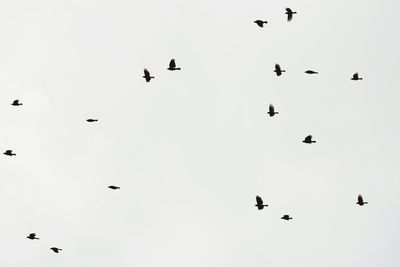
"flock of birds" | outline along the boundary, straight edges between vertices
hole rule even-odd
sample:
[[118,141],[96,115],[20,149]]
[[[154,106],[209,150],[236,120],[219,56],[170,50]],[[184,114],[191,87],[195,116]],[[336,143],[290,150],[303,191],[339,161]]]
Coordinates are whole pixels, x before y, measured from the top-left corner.
[[[257,194],[255,207],[256,206],[258,210],[262,210],[266,207],[268,207],[268,205],[264,203],[263,199]],[[182,70],[178,67],[176,65],[175,59],[171,59],[169,63],[168,70],[173,71]],[[149,70],[145,68],[143,77],[146,82],[150,82],[150,80],[156,78],[150,74]],[[272,71],[275,72],[277,76],[281,76],[285,71],[279,64],[275,64],[275,69]],[[298,13],[293,11],[289,8],[286,8],[287,21],[291,21],[293,19],[293,15]],[[274,107],[271,103],[269,106],[269,111],[266,113],[271,117],[276,116],[280,112],[276,112]],[[369,203],[364,201],[362,195],[358,195],[356,204],[362,206]],[[308,135],[302,142],[308,144],[312,144],[317,142],[312,139],[312,135]],[[261,28],[268,23],[267,21],[259,20],[253,21]],[[26,237],[31,240],[40,240],[35,233],[31,233]],[[354,80],[352,81],[362,80],[358,73],[354,73],[350,80]],[[12,150],[6,150],[3,154],[7,156],[17,156]],[[23,104],[17,99],[10,104],[13,106],[22,106]],[[280,218],[288,221],[293,219],[290,215],[286,214]],[[59,253],[63,249],[55,247],[49,248],[55,253]],[[306,70],[304,73],[314,75],[319,73],[313,70]],[[120,189],[120,186],[111,185],[107,188],[114,190]],[[99,120],[90,118],[90,119],[85,120],[90,123],[96,122]]]

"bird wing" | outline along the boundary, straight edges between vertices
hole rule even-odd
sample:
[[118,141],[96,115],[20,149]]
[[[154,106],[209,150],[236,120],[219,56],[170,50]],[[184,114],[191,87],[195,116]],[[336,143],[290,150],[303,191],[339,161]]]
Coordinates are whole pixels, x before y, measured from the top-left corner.
[[363,203],[363,199],[362,195],[358,195],[358,201],[359,203]]
[[353,74],[353,77],[354,79],[358,79],[358,73],[354,73],[356,74]]
[[149,71],[146,69],[144,69],[144,76],[149,77],[150,75]]
[[308,135],[305,139],[306,141],[311,142],[312,139],[312,135]]
[[175,59],[171,59],[170,64],[169,62],[169,67],[172,69],[176,68],[176,66]]
[[292,13],[292,10],[290,8],[286,8],[287,13]]
[[287,18],[288,21],[291,21],[293,17],[293,13],[289,12],[291,13],[287,13],[288,17]]
[[281,71],[280,65],[279,64],[275,64],[275,70],[278,71],[276,72]]
[[270,113],[274,113],[274,107],[271,103],[269,106],[269,111]]
[[263,205],[263,201],[260,196],[256,196],[256,199],[257,205]]

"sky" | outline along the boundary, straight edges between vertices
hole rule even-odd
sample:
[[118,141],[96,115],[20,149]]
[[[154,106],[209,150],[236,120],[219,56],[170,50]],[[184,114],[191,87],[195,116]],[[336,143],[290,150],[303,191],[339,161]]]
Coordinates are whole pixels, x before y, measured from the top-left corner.
[[[17,154],[14,158],[1,155],[0,203],[1,211],[0,266],[58,267],[155,266],[194,267],[261,267],[374,266],[396,267],[400,265],[400,193],[399,88],[398,71],[400,67],[398,29],[400,4],[396,1],[324,1],[152,0],[140,1],[38,0],[3,1],[0,6],[0,151],[11,149]],[[269,206],[260,212],[254,207],[256,195],[260,195]],[[287,6],[298,12],[291,22],[287,22],[284,12]],[[167,69],[170,58],[174,58],[181,71],[171,72]],[[156,78],[147,84],[142,77],[144,67]],[[280,114],[272,118],[266,115],[271,102]],[[273,71],[276,62],[287,71],[278,78]],[[300,142],[310,133],[317,142],[311,146]],[[355,204],[360,193],[369,204],[362,207]],[[255,19],[269,20],[263,29],[253,23]],[[355,71],[361,73],[362,81],[349,80]],[[25,239],[30,232],[36,232],[40,240]],[[9,104],[17,98],[24,104],[18,108]],[[64,249],[58,255],[49,250],[53,246]],[[289,213],[294,220],[284,221],[279,218]],[[303,74],[308,69],[319,71],[318,75]],[[121,186],[119,191],[108,190],[109,185]],[[94,123],[85,122],[89,118],[99,119]]]

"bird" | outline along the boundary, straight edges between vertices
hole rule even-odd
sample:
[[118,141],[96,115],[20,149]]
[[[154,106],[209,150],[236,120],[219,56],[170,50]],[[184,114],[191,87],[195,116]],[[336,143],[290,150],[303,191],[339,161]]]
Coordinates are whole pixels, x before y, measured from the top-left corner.
[[275,112],[274,106],[271,104],[269,106],[269,112],[268,113],[270,117],[272,117],[276,114],[279,114],[279,112]]
[[308,70],[304,72],[307,74],[318,74],[318,72],[312,70]]
[[275,64],[275,68],[274,73],[275,71],[277,76],[281,76],[283,71],[284,73],[285,71],[286,70],[282,70],[279,64]]
[[88,119],[85,121],[90,122],[96,122],[99,120],[97,119]]
[[107,187],[114,190],[120,189],[120,187],[112,185]]
[[49,248],[56,253],[60,253],[58,252],[63,250],[62,249],[55,247],[51,247],[53,248]]
[[154,76],[150,76],[150,72],[146,69],[144,69],[144,74],[143,78],[145,78],[146,82],[150,82],[152,78],[153,80],[154,78]]
[[27,237],[29,239],[34,240],[36,240],[34,239],[39,240],[39,238],[37,238],[35,233],[30,233]]
[[306,136],[304,140],[301,142],[309,144],[314,143],[316,143],[316,141],[312,140],[312,135],[307,135],[309,136]]
[[289,220],[294,219],[288,215],[284,215],[280,218],[284,220]]
[[291,21],[293,17],[293,14],[297,14],[297,12],[293,12],[290,8],[286,8],[286,10],[285,14],[287,14],[287,21]]
[[354,73],[351,79],[352,80],[356,81],[359,80],[363,80],[363,78],[359,77],[359,73],[355,73],[355,75]]
[[255,20],[254,23],[256,23],[259,27],[263,28],[261,27],[264,27],[264,24],[267,24],[269,22],[260,20]]
[[167,69],[171,71],[177,70],[181,70],[181,68],[177,68],[176,66],[175,59],[171,59],[170,64],[169,62],[169,67]]
[[16,156],[16,154],[11,151],[13,150],[7,150],[2,154],[9,156]]
[[20,103],[18,99],[17,99],[13,101],[11,105],[15,106],[19,106],[24,104]]
[[269,207],[267,206],[269,205],[263,204],[263,201],[261,197],[257,195],[256,198],[256,200],[257,204],[255,206],[259,209],[257,210],[261,210],[265,207]]
[[360,205],[358,206],[363,206],[364,204],[368,204],[368,202],[364,202],[363,198],[361,194],[358,195],[358,200],[356,204]]

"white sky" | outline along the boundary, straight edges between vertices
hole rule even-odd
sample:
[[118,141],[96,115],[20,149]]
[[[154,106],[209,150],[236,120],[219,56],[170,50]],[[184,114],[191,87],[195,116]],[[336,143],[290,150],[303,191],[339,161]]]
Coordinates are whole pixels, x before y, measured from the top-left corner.
[[[333,267],[374,266],[396,267],[400,266],[400,196],[399,85],[398,72],[400,68],[398,28],[400,4],[396,1],[310,1],[155,0],[137,1],[99,1],[77,0],[43,1],[1,0],[0,8],[0,150],[13,149],[17,157],[0,156],[0,197],[1,217],[0,266],[58,267],[159,266],[188,267],[290,267]],[[257,193],[271,206],[260,212],[254,206]],[[284,14],[286,6],[298,12],[289,24]],[[180,72],[166,71],[170,58],[175,58]],[[272,72],[275,62],[288,72],[279,78]],[[145,66],[156,78],[148,83],[141,77]],[[318,143],[309,146],[301,142],[307,134],[312,134]],[[270,102],[280,114],[270,119],[266,114]],[[360,207],[355,204],[358,193],[363,194],[368,205]],[[252,22],[257,19],[267,19],[270,23],[261,29]],[[349,79],[354,72],[359,72],[364,81],[354,82]],[[32,241],[25,238],[31,232],[37,232],[40,241]],[[49,250],[52,245],[64,249],[59,255]],[[308,69],[319,71],[317,77],[303,74]],[[9,104],[19,98],[24,105],[16,108]],[[295,218],[288,222],[279,219],[285,213]],[[122,190],[112,191],[106,187],[112,184],[120,186]],[[85,122],[90,117],[100,121],[92,124]]]

